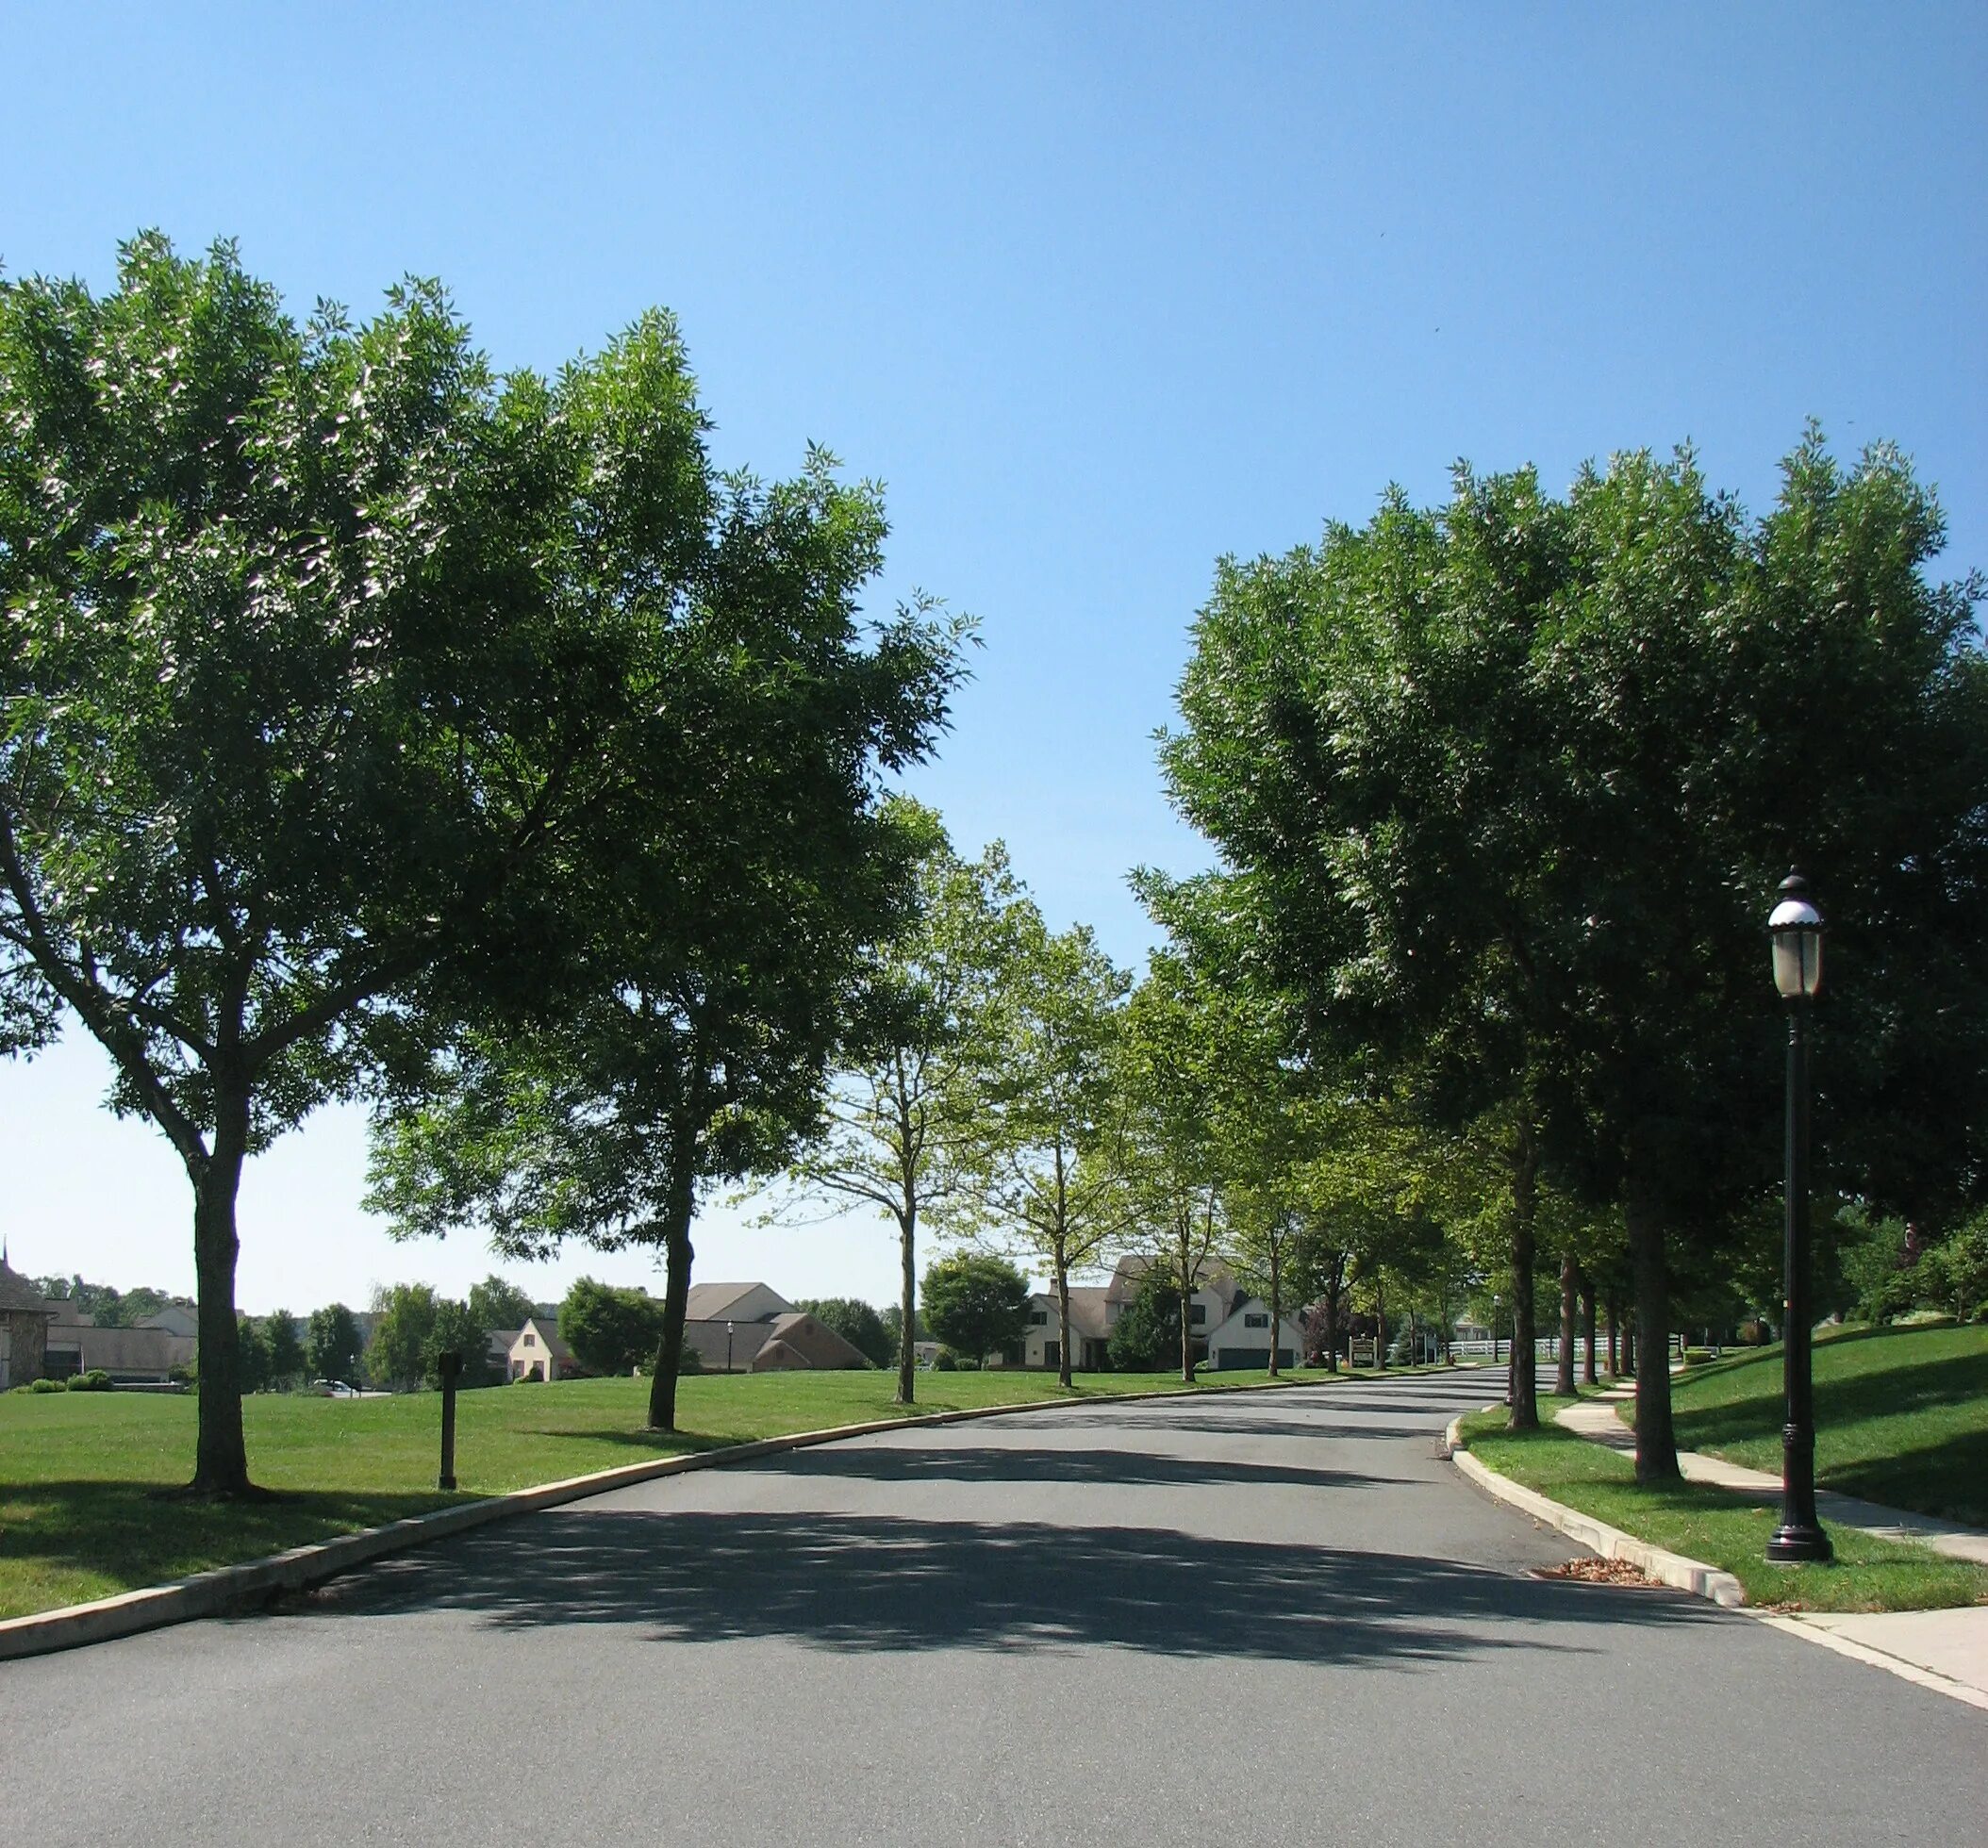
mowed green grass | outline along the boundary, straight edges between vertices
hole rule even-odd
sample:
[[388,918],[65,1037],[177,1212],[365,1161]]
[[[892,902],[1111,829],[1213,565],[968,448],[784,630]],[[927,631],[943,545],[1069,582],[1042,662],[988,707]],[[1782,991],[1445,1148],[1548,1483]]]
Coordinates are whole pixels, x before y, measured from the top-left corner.
[[[130,1394],[0,1394],[0,1619],[118,1593],[467,1500],[638,1461],[769,1437],[928,1412],[1061,1398],[1053,1375],[1028,1373],[921,1373],[914,1408],[893,1405],[894,1372],[692,1376],[680,1382],[678,1433],[667,1439],[643,1431],[649,1382],[631,1378],[525,1384],[466,1392],[458,1399],[456,1495],[438,1491],[439,1394],[339,1400],[283,1394],[254,1394],[243,1405],[251,1474],[274,1497],[248,1505],[202,1505],[168,1494],[191,1476],[197,1407],[193,1397]],[[1165,1375],[1078,1375],[1074,1398],[1181,1389],[1177,1378]],[[1263,1385],[1258,1373],[1212,1376],[1202,1391]]]
[[[1845,1329],[1818,1338],[1813,1348],[1819,1485],[1880,1504],[1988,1527],[1988,1326]],[[1781,1463],[1782,1356],[1778,1345],[1681,1374],[1672,1386],[1678,1444],[1779,1475]]]
[[1827,1525],[1837,1558],[1831,1565],[1772,1566],[1764,1559],[1764,1546],[1779,1519],[1778,1505],[1700,1484],[1644,1489],[1635,1484],[1632,1458],[1549,1424],[1554,1413],[1571,1401],[1540,1396],[1541,1430],[1518,1436],[1505,1431],[1503,1409],[1471,1414],[1463,1421],[1466,1446],[1486,1465],[1532,1489],[1652,1543],[1735,1575],[1756,1607],[1825,1611],[1874,1611],[1951,1608],[1988,1602],[1988,1570],[1913,1546],[1879,1540],[1854,1529]]

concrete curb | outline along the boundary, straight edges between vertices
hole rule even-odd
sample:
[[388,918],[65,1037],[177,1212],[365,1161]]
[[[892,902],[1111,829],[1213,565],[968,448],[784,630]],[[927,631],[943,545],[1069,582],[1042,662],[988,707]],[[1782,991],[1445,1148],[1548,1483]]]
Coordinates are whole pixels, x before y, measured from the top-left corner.
[[[749,1461],[854,1437],[1052,1410],[1207,1396],[1187,1389],[1174,1391],[1039,1400],[990,1407],[966,1408],[784,1435],[692,1454],[649,1460],[454,1506],[238,1565],[224,1567],[101,1600],[0,1621],[0,1661],[99,1642],[195,1619],[249,1609],[281,1592],[301,1590],[377,1559],[421,1546],[492,1522],[509,1519],[671,1475]],[[1280,1379],[1220,1389],[1234,1394],[1298,1389],[1352,1376],[1343,1374],[1307,1380]]]
[[1604,1558],[1623,1560],[1661,1582],[1728,1608],[1740,1608],[1748,1603],[1744,1588],[1733,1575],[1641,1541],[1595,1518],[1556,1502],[1492,1470],[1461,1446],[1461,1416],[1445,1432],[1451,1461],[1466,1477],[1491,1494],[1566,1534]]

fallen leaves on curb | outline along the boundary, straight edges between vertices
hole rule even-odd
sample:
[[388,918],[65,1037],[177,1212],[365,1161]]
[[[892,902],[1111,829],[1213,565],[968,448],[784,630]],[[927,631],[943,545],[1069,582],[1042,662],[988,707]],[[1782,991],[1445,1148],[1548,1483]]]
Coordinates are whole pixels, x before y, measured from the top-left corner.
[[1537,1568],[1532,1576],[1542,1578],[1570,1579],[1582,1582],[1646,1587],[1657,1586],[1659,1582],[1627,1560],[1593,1557],[1582,1557],[1569,1559],[1558,1565]]

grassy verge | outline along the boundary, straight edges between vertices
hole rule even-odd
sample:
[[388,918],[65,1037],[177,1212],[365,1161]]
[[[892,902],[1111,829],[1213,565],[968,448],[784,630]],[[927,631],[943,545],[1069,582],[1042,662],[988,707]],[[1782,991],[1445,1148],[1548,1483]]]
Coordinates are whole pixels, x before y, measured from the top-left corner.
[[[351,1400],[260,1394],[243,1404],[254,1477],[276,1497],[246,1507],[189,1504],[161,1495],[191,1476],[196,1411],[192,1398],[129,1394],[0,1394],[0,1618],[82,1602],[349,1532],[449,1504],[637,1461],[779,1435],[905,1415],[1062,1397],[1053,1376],[1027,1373],[921,1374],[914,1408],[893,1405],[894,1374],[865,1372],[688,1377],[680,1384],[678,1434],[665,1439],[643,1431],[648,1381],[604,1378],[465,1392],[458,1400],[456,1496],[437,1491],[439,1397],[432,1394]],[[1179,1388],[1170,1375],[1078,1375],[1073,1399]],[[1264,1384],[1260,1373],[1213,1375],[1203,1391]]]
[[[1763,1553],[1779,1516],[1776,1507],[1708,1486],[1682,1484],[1661,1490],[1637,1487],[1631,1458],[1547,1423],[1538,1432],[1516,1436],[1502,1429],[1506,1414],[1500,1410],[1471,1414],[1464,1422],[1465,1444],[1485,1465],[1566,1506],[1575,1508],[1649,1543],[1725,1570],[1739,1577],[1752,1605],[1768,1608],[1837,1611],[1906,1610],[1988,1603],[1988,1569],[1947,1559],[1924,1548],[1881,1541],[1856,1530],[1829,1526],[1837,1556],[1833,1565],[1772,1566]],[[1570,1401],[1541,1396],[1540,1409],[1544,1421]]]
[[[1822,1486],[1883,1505],[1988,1526],[1988,1325],[1961,1328],[1846,1328],[1817,1339],[1814,1348],[1818,1482]],[[1777,1345],[1686,1372],[1673,1382],[1673,1404],[1678,1444],[1778,1475],[1781,1465],[1782,1350]]]

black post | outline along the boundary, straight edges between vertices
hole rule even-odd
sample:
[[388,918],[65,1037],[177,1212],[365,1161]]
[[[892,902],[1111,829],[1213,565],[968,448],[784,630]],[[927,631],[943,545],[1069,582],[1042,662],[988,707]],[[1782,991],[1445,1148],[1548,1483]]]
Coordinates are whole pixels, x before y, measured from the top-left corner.
[[1809,1276],[1809,1169],[1810,1116],[1806,998],[1790,998],[1785,1111],[1784,1325],[1784,1376],[1783,1477],[1781,1522],[1765,1547],[1769,1562],[1829,1561],[1833,1546],[1820,1526],[1814,1500],[1814,1453]]
[[455,1447],[457,1384],[463,1359],[458,1352],[449,1351],[438,1356],[442,1395],[440,1468],[438,1487],[453,1493],[457,1486],[455,1471]]

